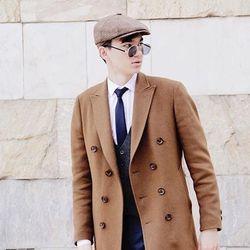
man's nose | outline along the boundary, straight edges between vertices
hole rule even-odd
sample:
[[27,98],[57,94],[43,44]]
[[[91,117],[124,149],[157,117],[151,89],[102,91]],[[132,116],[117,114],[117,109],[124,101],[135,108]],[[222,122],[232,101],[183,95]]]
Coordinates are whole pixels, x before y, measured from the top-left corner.
[[137,47],[136,52],[134,56],[142,56],[142,47],[140,45],[136,45]]

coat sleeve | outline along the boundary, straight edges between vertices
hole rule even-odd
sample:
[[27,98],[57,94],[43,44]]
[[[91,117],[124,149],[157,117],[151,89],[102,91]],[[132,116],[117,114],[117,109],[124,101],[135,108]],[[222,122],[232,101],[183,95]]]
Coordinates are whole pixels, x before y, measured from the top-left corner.
[[199,206],[200,220],[200,231],[211,229],[217,229],[219,232],[222,228],[221,223],[221,214],[219,192],[214,170],[210,157],[204,132],[200,122],[198,112],[194,102],[182,83],[178,83],[174,90],[174,110],[178,133],[184,153],[186,163],[193,181],[193,184]]
[[82,239],[89,239],[93,244],[93,230],[92,207],[92,183],[91,176],[87,154],[84,139],[80,105],[79,98],[77,97],[74,105],[72,118],[71,123],[71,147],[72,169],[72,180],[73,202],[73,214],[74,236],[74,243],[76,246],[76,241]]

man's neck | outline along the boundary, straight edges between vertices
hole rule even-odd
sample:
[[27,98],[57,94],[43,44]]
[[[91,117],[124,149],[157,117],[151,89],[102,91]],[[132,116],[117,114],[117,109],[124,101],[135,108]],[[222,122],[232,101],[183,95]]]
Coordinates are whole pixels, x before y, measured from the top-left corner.
[[132,78],[133,74],[129,75],[115,74],[109,73],[108,76],[109,79],[113,82],[121,86],[125,85],[128,81]]

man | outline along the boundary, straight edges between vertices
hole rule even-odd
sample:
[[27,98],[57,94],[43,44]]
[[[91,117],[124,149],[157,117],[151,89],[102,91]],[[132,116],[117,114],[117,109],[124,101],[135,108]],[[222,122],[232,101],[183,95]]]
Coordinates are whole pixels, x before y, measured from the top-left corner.
[[[100,56],[107,65],[108,75],[106,80],[78,95],[75,102],[71,125],[73,208],[74,234],[75,245],[82,250],[90,250],[94,241],[96,250],[218,250],[218,233],[221,229],[221,213],[218,189],[204,134],[195,105],[182,83],[170,79],[144,75],[140,70],[144,56],[150,52],[150,45],[143,43],[143,35],[149,35],[150,31],[145,25],[136,20],[120,14],[104,17],[94,26],[94,37]],[[192,214],[192,205],[189,197],[181,160],[183,152],[192,178],[200,209],[200,236],[198,242],[196,237]]]

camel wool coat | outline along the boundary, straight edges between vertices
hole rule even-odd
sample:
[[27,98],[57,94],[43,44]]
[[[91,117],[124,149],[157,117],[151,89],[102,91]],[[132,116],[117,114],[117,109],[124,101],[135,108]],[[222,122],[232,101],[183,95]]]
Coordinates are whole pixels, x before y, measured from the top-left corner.
[[[197,250],[197,241],[192,213],[192,206],[189,196],[181,161],[183,153],[189,170],[200,208],[200,230],[213,229],[221,230],[221,214],[218,188],[205,137],[195,104],[182,83],[174,80],[146,75],[140,72],[136,81],[131,132],[131,148],[129,174],[133,193],[140,218],[144,237],[145,250]],[[123,214],[123,194],[116,159],[109,112],[107,80],[88,89],[77,96],[74,106],[71,124],[72,185],[73,191],[73,208],[74,242],[81,239],[89,239],[93,244],[94,240],[96,250],[121,250]]]

